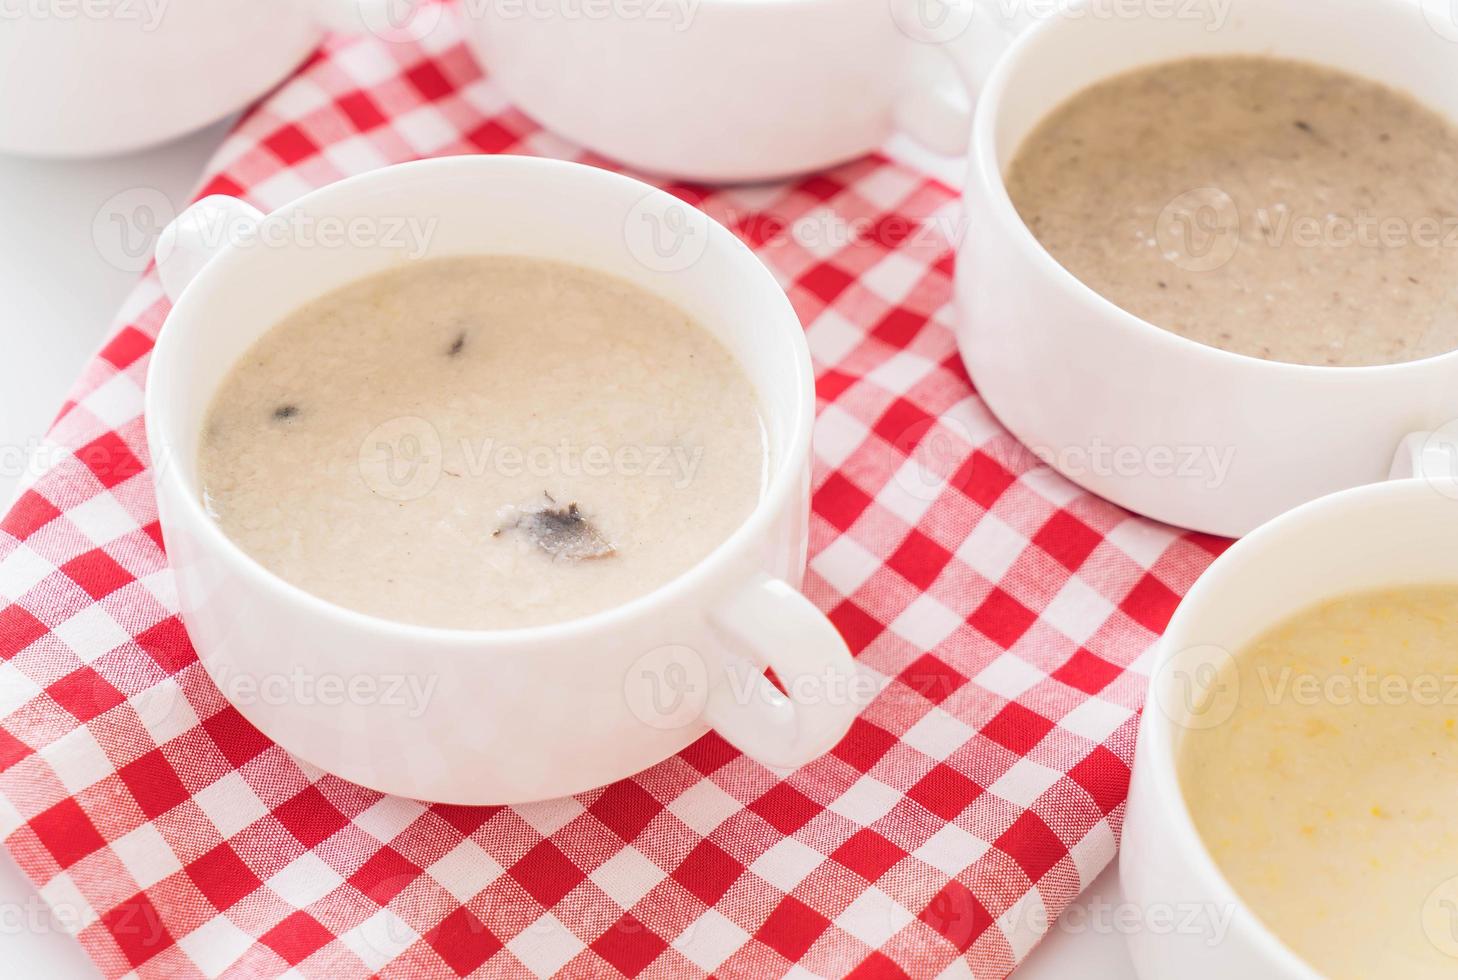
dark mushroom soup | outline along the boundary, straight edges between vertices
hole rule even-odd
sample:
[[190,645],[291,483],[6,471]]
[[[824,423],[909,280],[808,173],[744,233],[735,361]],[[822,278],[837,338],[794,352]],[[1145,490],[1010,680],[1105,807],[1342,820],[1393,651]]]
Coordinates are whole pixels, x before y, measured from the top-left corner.
[[205,505],[228,536],[262,565],[291,583],[342,606],[402,622],[456,628],[509,628],[544,624],[601,611],[647,592],[691,567],[731,534],[760,499],[767,467],[765,437],[755,391],[732,355],[686,312],[635,285],[588,269],[535,259],[484,256],[433,260],[363,279],[303,306],[267,332],[234,366],[211,406],[200,445],[200,470]]
[[1407,95],[1352,74],[1278,58],[1229,56],[1168,62],[1108,79],[1080,92],[1050,114],[1021,145],[1007,172],[1007,187],[1019,215],[1051,255],[1082,282],[1126,310],[1162,328],[1214,347],[1267,359],[1313,365],[1353,366],[1405,362],[1458,348],[1458,126]]

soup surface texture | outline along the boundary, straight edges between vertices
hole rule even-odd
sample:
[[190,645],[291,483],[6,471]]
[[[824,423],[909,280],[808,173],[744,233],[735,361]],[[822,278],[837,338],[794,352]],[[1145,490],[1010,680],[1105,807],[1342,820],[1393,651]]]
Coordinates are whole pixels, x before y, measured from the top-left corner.
[[1208,345],[1261,358],[1306,364],[1351,366],[1403,362],[1458,348],[1458,126],[1407,95],[1354,75],[1307,63],[1267,57],[1229,56],[1171,61],[1105,80],[1078,93],[1051,113],[1021,145],[1007,172],[1007,187],[1019,215],[1050,254],[1083,283],[1126,310],[1165,329]]
[[1231,709],[1225,721],[1185,732],[1178,754],[1182,789],[1197,830],[1223,874],[1256,915],[1295,952],[1327,976],[1341,978],[1452,977],[1458,969],[1458,799],[1458,585],[1433,585],[1355,594],[1323,603],[1284,621],[1235,655],[1217,682],[1239,692],[1210,702]]
[[767,468],[765,436],[755,392],[736,361],[715,337],[676,306],[628,282],[570,265],[518,257],[482,256],[432,260],[366,278],[304,305],[265,334],[232,369],[213,402],[203,430],[199,463],[205,504],[228,536],[265,567],[309,592],[349,608],[402,622],[457,628],[505,628],[537,625],[598,612],[647,592],[691,567],[734,531],[760,498]]

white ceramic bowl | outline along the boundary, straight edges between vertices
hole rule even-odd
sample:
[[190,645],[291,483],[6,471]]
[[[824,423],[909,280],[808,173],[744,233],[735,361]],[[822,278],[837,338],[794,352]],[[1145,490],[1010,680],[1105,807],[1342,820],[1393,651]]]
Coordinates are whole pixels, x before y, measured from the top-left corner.
[[360,29],[367,13],[384,23],[376,10],[385,0],[87,0],[83,2],[15,3],[0,19],[0,152],[42,156],[79,157],[123,153],[182,135],[241,108],[282,80],[322,38],[325,29]]
[[972,3],[961,0],[531,0],[464,0],[461,6],[470,46],[515,104],[551,130],[639,170],[690,180],[728,182],[763,180],[822,169],[866,153],[903,127],[935,148],[958,154],[965,148],[967,124],[956,66],[977,61],[977,48],[991,33],[973,26]]
[[[609,171],[551,160],[498,156],[445,158],[389,167],[327,186],[264,218],[232,198],[206,198],[176,221],[158,246],[163,281],[175,302],[151,362],[145,410],[163,532],[177,580],[183,619],[206,670],[246,717],[286,749],[336,774],[388,793],[467,804],[522,802],[574,793],[630,775],[673,754],[712,727],[750,755],[772,766],[795,767],[825,752],[843,735],[865,695],[843,640],[823,615],[797,591],[807,552],[813,376],[802,329],[786,297],[752,252],[724,228],[662,191]],[[566,260],[628,279],[680,305],[726,343],[757,388],[772,456],[765,496],[740,528],[696,567],[652,592],[606,612],[538,628],[492,631],[433,629],[382,620],[330,604],[280,580],[243,553],[203,511],[195,466],[199,434],[211,397],[238,356],[269,327],[304,302],[350,281],[421,257],[500,252]],[[771,665],[791,696],[781,695],[760,673]],[[683,232],[673,242],[652,234],[665,226]]]
[[[1162,330],[1122,310],[1077,280],[1045,251],[1018,217],[1003,183],[1003,172],[1024,137],[1055,106],[1092,83],[1140,65],[1192,55],[1264,53],[1322,62],[1404,89],[1458,121],[1458,26],[1445,30],[1433,9],[1408,0],[1232,0],[1222,20],[1174,16],[1054,16],[1019,37],[991,74],[977,104],[965,201],[969,220],[956,267],[959,347],[982,398],[1015,435],[1074,481],[1123,506],[1169,523],[1223,535],[1239,535],[1295,505],[1333,491],[1381,479],[1397,443],[1411,430],[1436,427],[1458,416],[1458,352],[1398,365],[1354,368],[1314,367],[1264,361],[1211,348]],[[1211,11],[1209,4],[1150,4],[1147,9]]]
[[1363,590],[1405,585],[1458,582],[1458,483],[1448,476],[1431,479],[1405,479],[1346,490],[1307,504],[1267,523],[1231,547],[1200,577],[1181,604],[1162,639],[1137,742],[1136,758],[1123,830],[1120,873],[1125,899],[1153,922],[1153,910],[1171,910],[1177,920],[1222,926],[1181,930],[1137,929],[1127,935],[1138,975],[1145,980],[1220,980],[1244,976],[1283,980],[1315,980],[1319,976],[1252,915],[1217,868],[1197,834],[1180,790],[1176,762],[1181,736],[1191,728],[1221,722],[1232,705],[1227,701],[1206,702],[1218,665],[1276,623],[1320,601]]

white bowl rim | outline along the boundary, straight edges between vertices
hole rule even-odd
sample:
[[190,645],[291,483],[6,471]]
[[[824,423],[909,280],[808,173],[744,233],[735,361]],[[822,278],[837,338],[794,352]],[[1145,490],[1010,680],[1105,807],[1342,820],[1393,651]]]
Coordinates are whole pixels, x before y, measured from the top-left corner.
[[[330,619],[343,628],[373,631],[401,641],[426,642],[470,652],[586,639],[650,613],[656,607],[692,590],[723,568],[731,553],[752,549],[755,540],[763,537],[797,491],[801,462],[809,456],[816,395],[813,368],[803,327],[787,296],[754,252],[716,220],[708,216],[709,238],[725,242],[731,262],[748,264],[742,278],[759,281],[768,294],[767,302],[795,329],[788,339],[801,389],[793,413],[785,422],[787,446],[771,460],[771,475],[757,505],[735,530],[696,564],[653,589],[616,606],[583,616],[536,626],[499,629],[467,629],[413,624],[369,614],[333,603],[279,577],[239,547],[206,512],[196,488],[181,478],[176,466],[150,467],[156,482],[168,481],[182,499],[188,520],[201,527],[207,549],[280,600],[295,603],[317,617]],[[327,213],[330,203],[339,197],[364,192],[402,180],[434,180],[475,171],[500,183],[520,173],[556,172],[566,179],[597,181],[621,191],[631,187],[645,195],[669,192],[614,171],[569,161],[512,154],[470,154],[409,161],[350,176],[311,191],[265,216],[265,220],[309,208]],[[145,426],[149,447],[163,445],[160,403],[168,374],[179,369],[165,322],[152,352],[144,400]],[[166,317],[190,316],[197,297],[214,281],[230,274],[239,257],[236,251],[226,251],[207,262]]]
[[1177,852],[1185,856],[1202,892],[1220,903],[1247,912],[1252,936],[1265,960],[1285,971],[1282,975],[1311,980],[1321,980],[1322,975],[1296,953],[1254,913],[1219,868],[1196,828],[1180,784],[1175,745],[1177,724],[1152,703],[1153,687],[1170,652],[1192,646],[1194,641],[1183,635],[1193,610],[1224,588],[1226,581],[1238,575],[1245,564],[1268,547],[1268,540],[1284,536],[1302,525],[1321,525],[1353,506],[1372,505],[1396,508],[1415,494],[1432,492],[1429,482],[1420,476],[1354,487],[1315,499],[1274,518],[1235,542],[1202,573],[1180,603],[1160,639],[1144,709],[1145,717],[1136,747],[1135,767],[1144,765],[1146,774],[1155,778],[1159,797],[1173,802],[1162,815],[1159,831],[1168,837]]
[[[1030,255],[1065,293],[1071,293],[1078,302],[1095,307],[1105,321],[1112,321],[1130,338],[1164,347],[1172,353],[1199,356],[1266,376],[1302,376],[1334,382],[1348,380],[1359,382],[1381,373],[1424,370],[1436,362],[1448,364],[1458,361],[1458,348],[1416,359],[1392,363],[1354,366],[1305,364],[1264,359],[1211,346],[1164,329],[1124,309],[1078,279],[1051,255],[1016,212],[997,162],[995,131],[1004,96],[1014,75],[1027,69],[1038,45],[1053,31],[1068,29],[1083,22],[1079,18],[1053,17],[1038,20],[1014,39],[998,59],[975,101],[970,161],[971,177],[989,189],[991,216],[1018,247]],[[1369,0],[1389,11],[1406,10],[1409,0]],[[1334,62],[1314,61],[1327,67],[1364,77],[1349,67]],[[1145,66],[1157,64],[1162,60],[1156,57],[1140,63]],[[1425,106],[1432,107],[1420,94],[1413,94]],[[1457,126],[1458,119],[1442,114]]]

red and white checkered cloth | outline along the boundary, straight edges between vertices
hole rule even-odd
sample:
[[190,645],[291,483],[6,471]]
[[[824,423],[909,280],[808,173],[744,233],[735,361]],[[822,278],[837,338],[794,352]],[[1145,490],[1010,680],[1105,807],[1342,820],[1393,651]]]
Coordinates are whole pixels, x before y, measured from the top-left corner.
[[[827,612],[884,689],[834,752],[782,780],[712,735],[638,777],[573,798],[514,808],[435,806],[365,790],[292,758],[249,726],[218,694],[189,647],[162,549],[140,413],[149,350],[168,309],[153,274],[144,279],[58,417],[44,451],[50,462],[0,524],[0,832],[16,860],[107,977],[566,975],[777,977],[1004,976],[1023,958],[1054,918],[1115,854],[1150,641],[1222,542],[1174,532],[1095,499],[1040,465],[997,424],[973,391],[953,343],[949,285],[958,203],[951,190],[878,156],[792,183],[743,189],[670,188],[738,230],[779,277],[806,326],[820,391],[808,595]],[[588,159],[508,106],[445,22],[420,42],[333,41],[239,125],[210,165],[203,192],[239,194],[267,210],[343,175],[422,156],[503,151]]]

